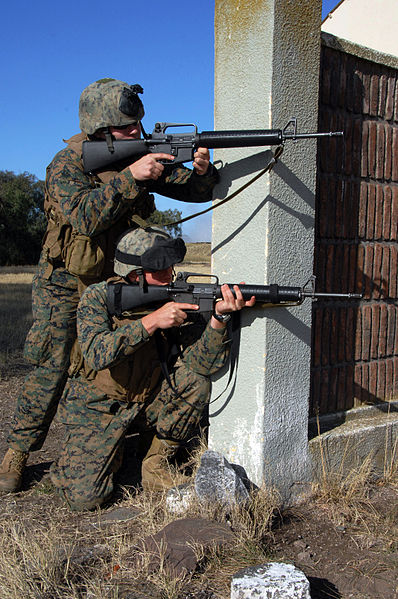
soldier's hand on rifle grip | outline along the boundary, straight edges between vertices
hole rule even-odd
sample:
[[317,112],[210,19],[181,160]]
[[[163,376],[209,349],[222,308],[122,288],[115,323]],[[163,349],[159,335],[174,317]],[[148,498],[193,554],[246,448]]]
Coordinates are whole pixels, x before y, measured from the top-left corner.
[[198,175],[202,175],[206,174],[209,166],[210,160],[210,153],[208,149],[199,147],[194,154],[193,166],[195,171]]
[[139,181],[152,180],[157,180],[161,175],[164,169],[164,165],[157,161],[164,160],[172,161],[175,159],[172,155],[164,153],[152,153],[144,156],[129,166],[129,169],[135,180]]
[[158,309],[142,318],[142,324],[148,333],[151,335],[158,329],[166,329],[181,325],[187,317],[185,310],[196,310],[200,307],[195,304],[184,303],[168,302]]

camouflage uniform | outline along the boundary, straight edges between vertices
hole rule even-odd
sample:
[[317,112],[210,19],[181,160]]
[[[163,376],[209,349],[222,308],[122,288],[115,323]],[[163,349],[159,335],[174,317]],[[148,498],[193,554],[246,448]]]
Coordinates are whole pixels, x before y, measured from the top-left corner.
[[[38,271],[33,284],[33,325],[28,335],[25,347],[25,357],[37,367],[27,376],[18,400],[11,432],[7,440],[12,449],[27,452],[40,449],[43,444],[63,390],[69,365],[69,354],[76,336],[76,310],[80,293],[86,285],[108,278],[112,272],[115,242],[121,233],[134,224],[131,219],[132,214],[147,218],[154,209],[153,199],[149,192],[155,192],[181,201],[192,202],[203,202],[211,200],[211,191],[217,179],[217,172],[211,164],[208,173],[200,176],[185,167],[166,167],[161,177],[156,181],[136,182],[128,168],[119,171],[107,171],[95,176],[84,175],[81,156],[82,141],[87,138],[83,133],[70,139],[67,147],[59,152],[47,169],[46,186],[46,210],[49,221]],[[69,271],[64,263],[73,239],[79,240],[79,234],[87,244],[87,239],[100,248],[104,259],[87,277]]]
[[[187,439],[198,423],[209,398],[210,375],[218,371],[226,361],[229,346],[226,329],[216,330],[203,322],[187,323],[180,327],[161,331],[149,336],[137,315],[120,321],[109,317],[106,304],[106,282],[88,287],[83,295],[78,308],[78,337],[86,364],[68,382],[57,416],[66,425],[66,440],[58,462],[52,467],[51,478],[56,487],[73,509],[88,509],[102,503],[112,494],[114,465],[126,433],[133,423],[136,427],[155,428],[158,437],[182,442]],[[178,392],[178,398],[163,377],[155,337],[158,333],[165,357],[170,355],[171,347],[177,342],[182,352],[176,361],[168,361],[173,386]]]

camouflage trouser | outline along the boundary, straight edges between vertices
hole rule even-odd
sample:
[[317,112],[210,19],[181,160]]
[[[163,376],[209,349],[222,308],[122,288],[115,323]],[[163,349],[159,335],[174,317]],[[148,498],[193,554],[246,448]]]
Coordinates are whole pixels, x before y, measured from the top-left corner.
[[174,371],[173,381],[181,396],[176,398],[165,380],[151,399],[144,403],[120,403],[98,393],[94,386],[81,378],[69,379],[65,393],[60,405],[57,417],[66,427],[66,439],[58,461],[51,468],[51,479],[60,494],[73,510],[91,509],[103,503],[112,495],[114,463],[119,460],[125,436],[128,431],[140,430],[142,426],[155,429],[158,437],[180,441],[188,440],[190,435],[196,428],[209,399],[210,391],[210,379],[187,370],[182,363]]
[[26,452],[38,450],[42,446],[62,395],[67,375],[71,348],[76,337],[76,311],[79,298],[77,290],[77,280],[64,269],[56,269],[48,280],[43,276],[46,264],[43,260],[39,265],[39,270],[33,281],[32,294],[33,324],[26,339],[24,355],[31,363],[35,364],[35,368],[25,379],[21,393],[18,399],[8,443],[14,449]]

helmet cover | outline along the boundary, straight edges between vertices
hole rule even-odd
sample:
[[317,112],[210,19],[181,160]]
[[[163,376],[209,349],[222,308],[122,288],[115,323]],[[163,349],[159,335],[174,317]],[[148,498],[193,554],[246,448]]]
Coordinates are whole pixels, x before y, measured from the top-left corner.
[[140,228],[130,230],[123,234],[117,244],[114,263],[114,272],[119,275],[124,277],[128,275],[131,271],[140,269],[152,272],[160,271],[166,269],[175,264],[183,261],[186,253],[186,247],[182,238],[172,238],[167,232],[160,228],[148,226],[144,229]]
[[115,127],[121,127],[126,126],[142,119],[145,113],[143,105],[138,95],[139,93],[143,93],[143,89],[139,84],[131,85],[119,80],[111,79],[101,79],[91,84],[83,90],[80,97],[79,108],[80,127],[83,132],[91,136],[100,129],[112,126]]

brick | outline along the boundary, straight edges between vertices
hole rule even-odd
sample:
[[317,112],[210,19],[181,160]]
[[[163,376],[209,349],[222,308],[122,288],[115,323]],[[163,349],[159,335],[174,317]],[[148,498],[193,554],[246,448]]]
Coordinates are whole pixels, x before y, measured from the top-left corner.
[[385,127],[384,123],[376,123],[376,147],[375,176],[377,180],[382,180],[384,176],[385,152],[386,137],[385,136]]
[[390,264],[390,250],[389,245],[383,243],[383,251],[381,269],[381,296],[384,298],[388,298],[389,294]]
[[372,333],[372,315],[371,306],[368,305],[363,307],[362,312],[362,360],[369,360],[370,358],[371,339]]
[[343,170],[344,174],[348,176],[352,174],[352,158],[354,149],[353,146],[353,120],[350,118],[346,118],[344,125],[344,143],[343,145],[344,149],[344,153]]
[[324,105],[329,105],[330,91],[331,72],[330,65],[330,57],[331,53],[330,49],[324,47],[322,48],[321,63],[321,88],[320,86],[321,94],[321,100]]
[[377,113],[380,118],[385,118],[386,109],[387,87],[388,81],[388,77],[386,73],[382,73],[379,78],[379,92],[378,105],[378,109]]
[[386,360],[386,372],[385,395],[385,399],[390,402],[393,397],[392,388],[393,390],[394,369],[393,358],[392,360],[391,358]]
[[393,119],[393,120],[397,122],[398,120],[398,86],[397,84],[395,85],[394,98]]
[[375,244],[374,247],[373,273],[372,278],[372,297],[375,299],[379,299],[381,295],[382,289],[382,278],[381,271],[382,267],[383,247],[379,244]]
[[357,261],[358,247],[355,243],[349,246],[349,263],[348,286],[348,292],[359,293],[356,287],[357,267]]
[[369,112],[371,116],[377,116],[378,111],[379,99],[379,76],[373,73],[370,78],[370,99]]
[[354,58],[353,63],[353,76],[352,81],[353,85],[352,90],[352,98],[353,106],[352,111],[356,114],[362,114],[363,112],[362,108],[363,96],[363,91],[362,74],[356,63]]
[[370,121],[369,124],[368,147],[368,164],[367,173],[370,178],[375,178],[376,168],[377,143],[377,125],[375,121]]
[[394,370],[393,380],[392,389],[392,399],[398,399],[398,357],[394,357],[393,362],[394,366],[393,370]]
[[338,310],[335,306],[330,309],[330,359],[329,357],[330,364],[335,364],[339,361],[338,358],[338,348],[341,341],[339,336],[338,319]]
[[378,304],[374,304],[371,306],[372,314],[371,318],[370,351],[370,359],[378,359],[378,351],[380,328],[380,307]]
[[392,190],[392,195],[391,218],[391,230],[390,239],[393,241],[398,241],[398,187],[393,185]]
[[386,401],[386,365],[384,360],[380,360],[377,364],[377,380],[376,395],[379,400]]
[[351,152],[351,172],[353,176],[361,177],[361,157],[362,135],[363,124],[362,121],[362,117],[356,117],[353,122],[353,142]]
[[337,244],[334,248],[333,280],[333,285],[329,290],[333,292],[338,292],[341,288],[341,284],[343,273],[343,248],[342,244]]
[[387,320],[386,343],[386,355],[391,357],[394,353],[394,349],[398,350],[394,345],[395,343],[395,332],[398,325],[398,307],[391,304],[387,306]]
[[362,370],[361,391],[361,395],[360,399],[361,403],[366,403],[368,402],[370,397],[369,388],[369,365],[368,363],[364,363],[363,365],[362,363]]
[[368,385],[369,393],[369,401],[373,403],[374,402],[379,399],[377,396],[378,371],[378,362],[370,362],[369,367],[369,381]]
[[349,293],[349,281],[351,273],[350,272],[350,252],[351,246],[345,243],[343,247],[342,266],[341,278],[340,285],[340,291],[343,293]]
[[389,287],[388,294],[391,299],[397,300],[398,296],[398,276],[397,272],[398,268],[398,247],[391,245],[389,249],[390,250],[389,263]]
[[366,223],[367,207],[368,185],[366,182],[361,182],[360,187],[359,203],[358,214],[358,236],[361,240],[366,238]]
[[376,183],[369,183],[368,186],[367,204],[366,227],[366,240],[373,240],[375,231],[375,222],[376,200]]
[[389,240],[391,233],[391,220],[392,198],[392,191],[390,186],[384,186],[383,190],[384,194],[383,203],[383,227],[382,236],[384,240]]
[[387,339],[388,317],[387,304],[380,304],[380,320],[379,329],[378,352],[378,359],[386,358],[387,354]]
[[357,249],[357,258],[356,281],[355,288],[358,293],[365,293],[365,275],[364,271],[365,265],[365,246],[362,244],[360,244]]
[[330,369],[329,384],[329,406],[332,407],[333,411],[337,411],[338,409],[338,368],[334,367]]
[[336,316],[338,320],[338,334],[333,340],[333,344],[337,349],[337,362],[340,363],[344,362],[346,353],[345,351],[346,339],[346,308],[342,307],[336,309]]
[[368,244],[365,248],[364,275],[364,288],[363,293],[365,298],[370,298],[371,296],[373,285],[373,263],[374,249],[373,245]]
[[391,177],[392,181],[397,182],[398,180],[398,129],[394,127],[392,134],[392,170]]
[[384,198],[383,189],[383,185],[379,183],[376,185],[375,192],[375,218],[374,235],[374,239],[378,240],[382,239],[383,233],[383,202]]
[[361,177],[366,178],[368,175],[368,155],[369,133],[369,121],[362,121],[362,138],[361,161]]
[[348,409],[346,393],[346,373],[344,367],[339,367],[337,373],[338,378],[337,383],[337,411]]
[[392,152],[393,134],[392,127],[387,124],[384,125],[385,133],[385,147],[384,176],[384,180],[390,181],[392,174]]
[[354,380],[354,364],[348,364],[345,369],[346,384],[346,388],[345,392],[347,409],[354,407],[355,403]]
[[326,261],[326,266],[325,279],[326,285],[325,289],[332,292],[333,286],[333,279],[334,257],[334,252],[335,246],[330,244],[327,248]]
[[354,324],[356,321],[356,317],[355,312],[353,307],[349,306],[350,307],[345,308],[345,318],[346,324],[343,338],[345,342],[344,341],[345,357],[345,361],[350,362],[354,359],[355,349],[355,339],[356,337],[354,328]]
[[356,312],[355,325],[355,348],[354,361],[358,361],[362,359],[362,343],[363,339],[362,332],[362,310],[360,306]]
[[365,73],[363,72],[360,77],[362,84],[362,88],[359,92],[362,99],[362,108],[361,112],[366,115],[369,115],[370,111],[370,86],[371,82],[369,73]]
[[347,238],[349,239],[356,240],[358,235],[359,208],[360,200],[360,184],[358,180],[351,182],[351,192],[349,201],[349,205],[347,208],[347,214],[346,218],[347,222]]
[[328,366],[330,363],[330,340],[331,318],[330,308],[325,307],[323,310],[322,319],[322,332],[321,337],[322,341],[321,356],[321,360],[322,366]]
[[347,54],[342,53],[339,55],[340,61],[340,74],[338,88],[338,103],[341,108],[344,108],[346,103],[346,96],[347,74]]
[[394,94],[396,83],[396,79],[394,76],[390,75],[388,78],[386,98],[385,109],[385,114],[384,118],[388,121],[392,120],[394,111]]
[[334,238],[335,236],[336,213],[338,204],[339,204],[341,196],[341,180],[337,180],[334,176],[333,179],[328,182],[328,202],[326,208],[325,213],[327,220],[327,238]]
[[359,401],[354,402],[358,404],[361,400],[362,392],[362,364],[356,364],[354,368],[354,398]]

